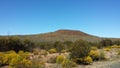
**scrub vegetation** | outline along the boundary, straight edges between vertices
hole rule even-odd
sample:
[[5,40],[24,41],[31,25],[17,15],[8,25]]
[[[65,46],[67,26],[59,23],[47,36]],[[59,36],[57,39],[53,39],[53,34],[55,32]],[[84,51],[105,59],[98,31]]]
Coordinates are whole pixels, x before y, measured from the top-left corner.
[[27,38],[28,39],[21,39],[21,37],[17,36],[10,36],[6,37],[0,37],[0,67],[6,68],[4,67],[11,68],[71,68],[78,67],[84,65],[91,65],[95,63],[97,61],[105,61],[114,60],[115,58],[120,56],[120,41],[118,40],[112,41],[114,40],[108,39],[104,39],[98,42],[92,42],[81,39],[75,41],[65,40],[67,41],[61,40],[63,41],[58,40],[49,42],[47,41],[39,42],[31,41],[31,40]]

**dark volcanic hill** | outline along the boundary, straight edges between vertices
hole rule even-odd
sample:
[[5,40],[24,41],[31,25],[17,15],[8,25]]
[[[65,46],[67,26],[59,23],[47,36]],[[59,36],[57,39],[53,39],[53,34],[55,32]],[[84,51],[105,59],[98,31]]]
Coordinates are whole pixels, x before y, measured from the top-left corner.
[[[71,30],[58,30],[54,32],[52,32],[41,34],[27,35],[16,35],[18,36],[22,39],[25,39],[26,38],[36,42],[48,42],[61,41],[75,41],[80,39],[92,42],[98,42],[103,39],[106,39],[104,38],[103,38],[95,36],[85,33],[81,31]],[[108,39],[115,40],[120,40],[119,38],[110,38]]]

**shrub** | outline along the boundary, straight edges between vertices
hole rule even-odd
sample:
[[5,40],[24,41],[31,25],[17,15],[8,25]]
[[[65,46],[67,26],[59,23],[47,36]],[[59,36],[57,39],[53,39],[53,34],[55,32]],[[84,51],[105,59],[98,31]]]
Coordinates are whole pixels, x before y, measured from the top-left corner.
[[15,65],[13,66],[16,68],[30,68],[32,64],[32,62],[30,60],[24,59],[20,62],[19,62]]
[[89,56],[88,56],[84,58],[83,61],[84,64],[91,64],[93,61],[91,57]]
[[97,50],[98,48],[94,46],[90,48],[92,49],[90,50]]
[[106,60],[105,54],[104,51],[100,51],[99,60]]
[[39,55],[39,52],[34,51],[33,54],[35,55]]
[[20,51],[18,53],[21,57],[21,59],[25,59],[23,58],[28,59],[29,57],[29,53],[28,52]]
[[62,42],[58,41],[54,42],[54,43],[53,47],[59,52],[57,53],[61,53],[61,50],[65,49],[64,48],[64,46]]
[[120,55],[120,51],[118,51],[118,55]]
[[111,46],[111,48],[120,48],[120,46],[116,45],[112,45],[114,46]]
[[99,52],[96,50],[91,50],[89,54],[92,58],[94,60],[98,60],[99,58]]
[[52,57],[48,60],[46,61],[49,63],[56,63],[56,58],[58,57]]
[[78,65],[74,62],[69,60],[70,59],[65,59],[62,63],[62,67],[65,68],[72,68],[77,66]]
[[65,53],[67,51],[65,50],[61,50],[62,53]]
[[32,64],[31,60],[28,59],[28,53],[27,52],[19,51],[18,55],[15,51],[9,51],[4,53],[3,52],[1,53],[0,51],[0,55],[3,55],[1,56],[0,57],[0,66],[4,65],[8,65],[9,67],[10,68],[10,67],[13,68],[30,68],[31,64]]
[[33,54],[35,55],[39,55],[40,51],[40,49],[36,48],[33,49]]
[[41,54],[40,56],[39,54],[38,58],[42,58]]
[[57,55],[56,62],[56,63],[60,64],[64,61],[65,57],[63,55],[59,55],[58,57]]
[[19,61],[20,57],[16,52],[12,51],[7,51],[9,52],[4,53],[3,62],[3,64],[7,64],[12,66],[13,65],[17,63]]
[[30,68],[45,68],[45,66],[44,62],[40,62],[36,60],[34,60],[33,59],[32,64]]
[[83,58],[89,55],[89,53],[91,49],[90,44],[88,42],[81,40],[79,40],[75,42],[73,47],[70,51],[71,53],[70,54],[70,58],[79,64],[82,62],[78,62],[79,60],[77,59],[82,58]]
[[85,41],[81,40],[77,41],[74,43],[73,49],[72,47],[71,51],[71,57],[74,58],[82,58],[86,56],[88,56],[89,53],[91,48],[90,47],[89,43]]
[[40,62],[36,60],[32,60],[32,61],[27,59],[23,59],[20,63],[19,61],[15,66],[14,64],[14,68],[45,68],[44,62]]
[[48,54],[49,53],[45,50],[41,50],[40,52],[40,56],[41,55],[47,56]]
[[110,48],[106,47],[108,48],[104,48],[105,51],[110,51]]
[[31,41],[27,39],[28,40],[24,39],[22,41],[19,37],[15,36],[14,37],[12,36],[10,37],[1,37],[0,40],[0,51],[4,52],[7,51],[13,50],[17,52],[21,50],[26,51],[32,51],[32,50],[35,46],[35,44]]
[[0,66],[4,65],[3,64],[4,53],[2,52],[0,52]]
[[50,49],[49,52],[52,53],[56,53],[58,51],[54,48],[52,49]]
[[76,58],[77,63],[78,63],[81,64],[79,63],[84,64],[90,64],[94,61],[93,60],[90,56],[87,56],[83,58]]
[[101,40],[100,44],[105,47],[107,46],[111,46],[113,44],[112,41],[113,40],[108,39],[105,39]]

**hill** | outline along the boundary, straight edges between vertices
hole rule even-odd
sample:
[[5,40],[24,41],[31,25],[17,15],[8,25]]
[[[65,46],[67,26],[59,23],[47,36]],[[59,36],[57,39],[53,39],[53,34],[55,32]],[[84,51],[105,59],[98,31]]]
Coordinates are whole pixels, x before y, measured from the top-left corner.
[[104,38],[96,36],[91,35],[83,32],[82,31],[72,30],[67,30],[63,29],[65,30],[61,29],[63,30],[58,30],[54,32],[45,33],[41,34],[27,35],[15,35],[18,36],[23,39],[25,39],[26,38],[36,42],[47,42],[62,41],[75,41],[81,39],[91,42],[98,42],[103,39],[119,40],[120,40],[120,38]]
[[92,42],[96,42],[101,40],[101,38],[96,36],[90,35],[81,31],[73,30],[56,30],[58,31],[52,32],[41,34],[27,35],[23,35],[19,37],[26,38],[30,39],[34,41],[39,41],[37,42],[41,41],[42,42],[46,42],[47,41],[48,42],[52,42],[57,40],[58,41],[67,41],[65,40],[74,41],[80,39],[86,40]]

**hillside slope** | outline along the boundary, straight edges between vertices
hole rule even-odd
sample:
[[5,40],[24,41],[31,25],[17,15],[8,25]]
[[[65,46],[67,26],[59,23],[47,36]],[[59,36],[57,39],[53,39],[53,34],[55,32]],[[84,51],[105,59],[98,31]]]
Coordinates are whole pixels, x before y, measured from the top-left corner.
[[92,42],[96,42],[101,40],[101,38],[96,36],[93,36],[83,32],[74,30],[56,30],[58,31],[41,34],[29,35],[24,35],[20,37],[25,38],[26,38],[30,39],[34,41],[43,41],[41,42],[46,41],[50,42],[55,41],[67,41],[65,40],[73,41],[81,39],[86,40]]
[[[81,31],[71,30],[58,30],[54,32],[52,32],[41,34],[27,35],[15,35],[18,36],[23,39],[25,39],[26,38],[36,42],[47,42],[62,41],[75,41],[81,39],[92,42],[98,42],[103,39],[106,39],[106,38],[103,38],[95,36],[85,33]],[[120,40],[120,38],[108,38],[107,39],[116,40]]]

